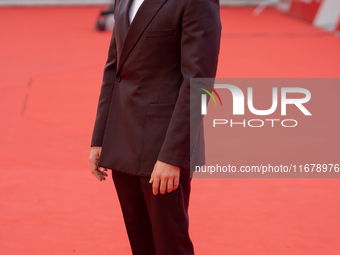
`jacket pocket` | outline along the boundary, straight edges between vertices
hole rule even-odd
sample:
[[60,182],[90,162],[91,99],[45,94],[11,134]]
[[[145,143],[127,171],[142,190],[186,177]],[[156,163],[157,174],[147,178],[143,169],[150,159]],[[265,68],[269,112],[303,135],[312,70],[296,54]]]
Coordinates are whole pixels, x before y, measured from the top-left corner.
[[165,37],[173,36],[174,34],[174,29],[170,29],[172,28],[168,29],[164,29],[150,30],[145,30],[146,37],[148,38]]
[[143,133],[142,144],[142,148],[140,158],[140,170],[139,175],[144,176],[150,176],[164,141],[166,134],[173,112],[176,103],[167,103],[165,104],[149,104],[146,116]]

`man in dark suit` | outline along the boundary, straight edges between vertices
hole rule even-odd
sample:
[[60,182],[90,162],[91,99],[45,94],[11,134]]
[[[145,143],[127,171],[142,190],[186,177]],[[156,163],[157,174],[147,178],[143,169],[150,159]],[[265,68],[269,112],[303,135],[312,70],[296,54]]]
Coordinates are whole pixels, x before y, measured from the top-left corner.
[[215,78],[219,49],[221,26],[218,0],[115,0],[115,23],[104,73],[94,130],[91,143],[90,164],[92,173],[100,180],[105,180],[107,169],[111,169],[114,182],[121,205],[125,223],[133,254],[149,255],[178,254],[194,254],[192,245],[188,232],[188,208],[190,189],[190,159],[200,156],[199,149],[191,150],[190,145],[190,78]]

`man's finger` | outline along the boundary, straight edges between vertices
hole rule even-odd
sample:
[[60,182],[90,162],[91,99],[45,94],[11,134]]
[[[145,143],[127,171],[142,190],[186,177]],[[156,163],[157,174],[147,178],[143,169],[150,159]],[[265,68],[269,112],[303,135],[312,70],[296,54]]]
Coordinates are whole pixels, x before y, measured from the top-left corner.
[[103,171],[99,170],[99,169],[96,165],[96,169],[91,169],[92,174],[95,175],[96,178],[101,181],[106,179],[104,178],[108,176],[108,174]]
[[156,177],[154,177],[152,186],[153,190],[153,194],[156,195],[158,194],[159,186],[160,179]]
[[106,170],[102,170],[104,169],[100,167],[100,168],[97,169],[97,172],[104,176],[108,176],[109,175],[105,172],[103,172],[108,170],[104,168]]
[[174,182],[173,178],[170,178],[167,182],[167,192],[169,193],[173,191],[174,189],[172,188],[174,188],[173,184]]
[[164,176],[161,180],[160,184],[160,188],[159,189],[161,194],[165,194],[167,187],[168,178],[164,178]]
[[153,183],[153,175],[152,173],[150,178],[149,183]]
[[99,181],[102,181],[104,177],[103,177],[98,174],[96,176]]
[[95,171],[93,172],[92,172],[95,177],[100,181],[101,181],[106,178],[99,173],[100,172]]
[[173,190],[176,190],[177,189],[179,185],[179,181],[180,175],[176,175],[173,181],[174,186],[173,184]]

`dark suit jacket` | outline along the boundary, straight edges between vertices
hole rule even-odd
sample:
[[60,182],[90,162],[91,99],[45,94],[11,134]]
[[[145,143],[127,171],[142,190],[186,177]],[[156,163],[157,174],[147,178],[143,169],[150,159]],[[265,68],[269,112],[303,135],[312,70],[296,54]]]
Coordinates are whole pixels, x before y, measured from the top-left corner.
[[[99,162],[99,166],[139,176],[150,176],[157,159],[164,162],[186,169],[190,168],[190,139],[190,78],[197,77],[215,77],[219,50],[221,27],[218,0],[145,0],[130,25],[128,18],[129,0],[116,0],[115,7],[115,24],[104,73],[97,113],[91,146],[102,146],[102,152]],[[196,155],[200,154],[196,148]]]

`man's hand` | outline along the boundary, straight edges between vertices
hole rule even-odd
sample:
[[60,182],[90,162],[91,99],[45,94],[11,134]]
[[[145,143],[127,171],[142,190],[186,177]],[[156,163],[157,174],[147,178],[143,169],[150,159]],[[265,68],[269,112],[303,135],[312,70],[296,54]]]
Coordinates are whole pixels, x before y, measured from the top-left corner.
[[105,180],[108,175],[106,172],[108,170],[105,168],[98,167],[98,163],[100,156],[102,147],[99,147],[95,146],[91,148],[90,156],[89,158],[90,166],[92,174],[96,176],[98,180],[103,181],[101,180]]
[[157,161],[154,167],[149,183],[152,183],[153,190],[153,194],[157,196],[159,190],[161,194],[165,194],[166,190],[169,194],[172,191],[177,189],[179,184],[180,171],[180,167],[175,166],[159,161]]

